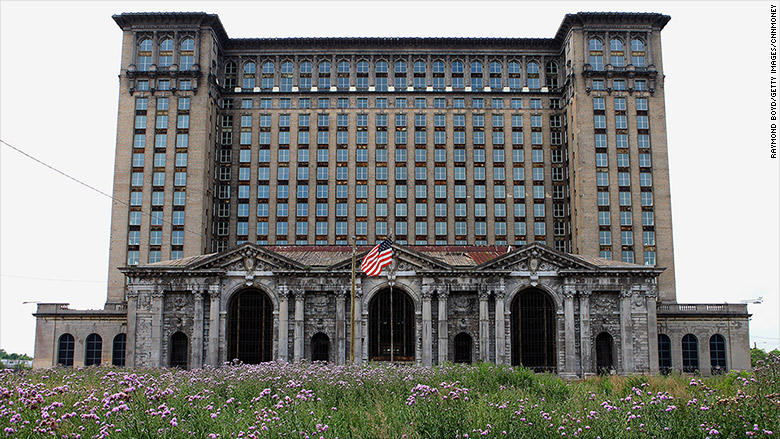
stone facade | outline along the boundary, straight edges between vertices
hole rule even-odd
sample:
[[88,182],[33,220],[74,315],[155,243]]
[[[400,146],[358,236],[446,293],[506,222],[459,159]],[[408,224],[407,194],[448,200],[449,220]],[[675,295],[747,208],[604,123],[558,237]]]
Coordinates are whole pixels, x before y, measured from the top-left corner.
[[[749,369],[747,315],[745,305],[686,305],[657,303],[657,278],[663,269],[562,253],[538,244],[507,252],[506,247],[395,247],[393,265],[378,277],[357,276],[355,361],[359,363],[386,359],[372,354],[372,345],[381,344],[381,336],[371,332],[372,319],[383,319],[388,310],[379,308],[379,297],[392,289],[408,297],[414,311],[397,317],[393,327],[398,337],[407,330],[413,334],[413,354],[400,360],[426,366],[459,361],[520,365],[525,357],[513,355],[513,350],[550,350],[550,360],[531,366],[536,369],[555,371],[566,377],[588,376],[604,370],[622,374],[658,374],[659,368],[657,333],[666,334],[673,340],[671,369],[682,370],[679,340],[688,333],[701,340],[697,357],[702,374],[710,374],[710,347],[705,341],[717,333],[725,338],[727,349],[726,369]],[[98,332],[108,341],[113,333],[127,332],[126,365],[138,367],[185,367],[216,366],[233,359],[228,354],[234,350],[239,360],[246,345],[270,346],[263,354],[266,361],[298,361],[315,359],[314,335],[323,333],[327,341],[324,359],[336,364],[349,363],[351,324],[351,261],[349,250],[339,246],[265,248],[247,243],[225,252],[121,269],[129,279],[127,309],[112,311],[115,320],[107,320],[108,313],[93,312],[91,323],[84,313],[40,304],[37,346],[56,347],[50,356],[36,354],[36,367],[55,365],[57,340],[64,333],[71,333],[83,340],[87,333]],[[514,314],[525,314],[520,298],[530,292],[549,302],[551,336],[544,347],[523,339]],[[252,291],[269,304],[270,338],[232,331],[241,316],[239,296]],[[175,364],[173,338],[178,333],[185,335],[186,362]],[[471,340],[468,353],[454,340],[463,333]],[[598,344],[599,334],[607,334],[608,344]],[[103,357],[107,362],[111,348],[104,345]],[[368,249],[357,254],[358,264]]]

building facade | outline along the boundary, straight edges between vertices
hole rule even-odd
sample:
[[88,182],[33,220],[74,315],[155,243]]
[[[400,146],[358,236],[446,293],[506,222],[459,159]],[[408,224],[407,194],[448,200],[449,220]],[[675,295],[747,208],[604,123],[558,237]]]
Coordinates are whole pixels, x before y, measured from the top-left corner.
[[[383,281],[359,279],[357,360],[414,361],[424,365],[466,359],[525,365],[573,376],[610,368],[624,373],[703,369],[749,367],[746,306],[736,305],[678,305],[676,300],[660,33],[670,17],[644,13],[582,13],[566,15],[554,38],[338,38],[230,39],[217,16],[203,13],[126,13],[113,17],[123,32],[108,293],[105,311],[85,314],[56,305],[40,305],[37,347],[50,352],[39,365],[57,364],[64,326],[51,323],[66,319],[75,325],[115,325],[118,341],[100,349],[134,365],[194,367],[238,358],[247,361],[320,359],[345,362],[344,289],[350,282],[343,269],[353,238],[362,249],[393,234],[398,254],[408,256],[410,267],[389,269]],[[237,326],[244,309],[269,314],[245,330]],[[404,319],[385,322],[383,310],[397,307]],[[88,340],[70,334],[74,352]],[[531,262],[550,264],[540,277]],[[548,316],[540,322],[522,318],[525,314]],[[510,259],[524,268],[494,265]],[[396,333],[410,345],[394,345]]]

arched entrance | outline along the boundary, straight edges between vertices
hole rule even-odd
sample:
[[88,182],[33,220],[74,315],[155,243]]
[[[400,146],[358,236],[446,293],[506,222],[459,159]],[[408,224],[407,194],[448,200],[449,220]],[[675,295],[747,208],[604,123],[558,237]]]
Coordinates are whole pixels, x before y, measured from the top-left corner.
[[369,361],[387,361],[410,362],[415,360],[415,319],[414,304],[411,298],[404,292],[398,289],[386,289],[376,294],[369,303]]
[[321,332],[316,334],[312,337],[311,344],[312,353],[311,356],[311,361],[323,361],[327,362],[329,359],[329,337]]
[[556,369],[555,341],[556,335],[555,312],[555,305],[551,297],[544,292],[537,289],[529,289],[518,293],[511,303],[511,327],[512,365],[520,365],[538,372],[549,371],[553,373]]
[[188,369],[188,338],[184,333],[179,331],[172,335],[170,341],[170,367],[175,368]]
[[472,364],[472,351],[473,341],[471,336],[465,332],[461,332],[454,338],[454,362],[459,363]]
[[596,360],[596,371],[600,374],[608,374],[615,369],[614,365],[613,344],[613,338],[608,332],[602,332],[595,338]]
[[247,289],[237,293],[231,298],[228,308],[228,360],[237,359],[246,364],[256,364],[272,360],[273,338],[273,305],[270,299],[264,292],[254,289]]

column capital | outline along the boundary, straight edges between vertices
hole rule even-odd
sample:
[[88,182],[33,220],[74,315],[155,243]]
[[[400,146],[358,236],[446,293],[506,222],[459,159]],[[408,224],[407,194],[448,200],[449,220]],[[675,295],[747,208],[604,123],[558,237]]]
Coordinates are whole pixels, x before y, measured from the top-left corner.
[[339,299],[343,300],[347,295],[347,287],[341,287],[341,288],[335,291],[334,293],[337,299]]
[[208,290],[208,294],[213,298],[218,298],[220,295],[221,290],[220,289],[219,285],[209,285]]
[[625,288],[627,289],[621,289],[620,293],[620,297],[625,299],[630,298],[632,297],[633,293],[633,291],[629,288]]
[[162,286],[156,286],[153,290],[151,294],[152,297],[155,298],[160,298],[164,297],[164,290]]
[[491,293],[488,289],[484,288],[483,290],[482,287],[478,293],[479,299],[481,301],[487,301],[489,298]]
[[567,300],[572,300],[576,292],[574,285],[565,285],[562,293],[563,297]]
[[445,302],[448,298],[449,294],[449,290],[447,286],[441,285],[443,286],[438,286],[436,289],[437,297],[438,295],[439,300],[444,300]]
[[584,298],[588,298],[592,295],[592,291],[590,288],[586,288],[584,289],[578,290],[578,293],[580,297]]
[[132,290],[132,289],[127,291],[126,296],[127,300],[134,299],[132,300],[137,300],[137,299],[139,295],[138,291]]
[[423,300],[430,300],[432,296],[432,292],[433,288],[429,285],[423,285],[422,287],[421,296]]
[[303,287],[294,288],[292,293],[295,297],[295,301],[303,301],[305,297],[305,290]]
[[657,293],[657,289],[654,285],[653,287],[648,289],[644,291],[645,297],[649,299],[657,299],[658,295]]

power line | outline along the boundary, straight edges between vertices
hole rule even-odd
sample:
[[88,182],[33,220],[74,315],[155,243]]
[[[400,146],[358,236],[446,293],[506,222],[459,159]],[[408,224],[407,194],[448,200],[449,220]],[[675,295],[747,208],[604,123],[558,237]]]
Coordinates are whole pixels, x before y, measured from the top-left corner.
[[[100,194],[128,207],[131,207],[128,203],[122,200],[118,199],[107,193],[58,169],[53,166],[46,163],[39,159],[16,147],[1,139],[0,142],[5,145],[32,160],[54,171],[59,174]],[[199,232],[193,231],[183,226],[183,230],[200,237],[205,237]],[[152,217],[152,213],[141,209],[140,212],[147,216]],[[172,222],[161,218],[157,218],[162,222],[174,226]]]
[[14,275],[4,274],[0,274],[0,276],[14,278],[32,280],[54,281],[61,282],[65,282],[88,283],[105,283],[108,281],[88,280],[64,279],[52,278],[48,278],[34,277]]

